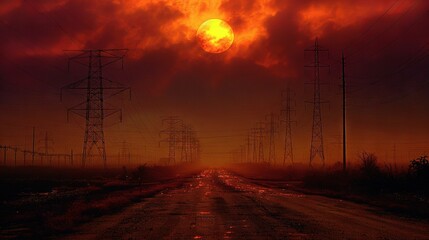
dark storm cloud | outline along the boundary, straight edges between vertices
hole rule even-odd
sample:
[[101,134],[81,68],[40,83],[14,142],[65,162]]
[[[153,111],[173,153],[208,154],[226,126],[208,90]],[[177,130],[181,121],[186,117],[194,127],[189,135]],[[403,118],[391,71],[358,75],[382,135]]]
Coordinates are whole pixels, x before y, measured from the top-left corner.
[[[169,33],[172,37],[176,32],[167,33],[159,31],[177,20],[186,18],[183,12],[163,2],[153,3],[129,11],[129,5],[107,1],[78,1],[45,1],[33,3],[27,2],[1,16],[1,36],[8,36],[0,40],[2,51],[10,59],[39,55],[57,54],[66,48],[75,47],[89,48],[122,47],[134,48],[142,43],[145,53],[128,61],[142,62],[147,66],[158,65],[142,72],[142,77],[148,76],[152,79],[165,79],[167,75],[159,68],[168,67],[170,72],[189,71],[182,66],[176,69],[176,64],[170,64],[180,57],[191,64],[185,65],[193,68],[195,61],[209,66],[200,66],[199,69],[212,69],[212,62],[186,55],[190,42],[186,40],[182,43],[169,43]],[[317,28],[321,44],[337,51],[360,37],[360,33],[377,21],[377,27],[393,25],[389,29],[375,28],[373,30],[384,33],[375,42],[363,47],[359,46],[365,41],[358,41],[355,45],[370,53],[369,60],[381,61],[392,52],[392,48],[382,47],[393,40],[402,47],[394,49],[396,59],[402,59],[412,48],[406,50],[403,46],[418,46],[427,38],[424,23],[427,19],[427,3],[422,3],[405,14],[407,5],[400,3],[396,5],[398,11],[390,13],[380,20],[377,19],[394,2],[385,0],[377,2],[374,8],[381,6],[383,10],[374,13],[353,15],[349,17],[361,18],[352,20],[346,25],[335,22],[342,11],[346,14],[359,8],[370,9],[372,3],[368,1],[335,1],[331,0],[321,1],[308,0],[304,1],[223,1],[218,8],[230,16],[231,23],[239,33],[249,20],[242,17],[266,4],[275,9],[275,13],[264,20],[266,35],[256,39],[251,43],[247,54],[234,58],[245,58],[260,66],[276,71],[282,67],[286,77],[298,77],[303,68],[303,49],[310,46],[317,34],[310,31],[311,15],[308,25],[303,24],[303,13],[312,8],[321,9],[316,15],[328,11],[336,16],[320,23]],[[406,36],[400,34],[403,30],[408,32],[408,24],[416,16],[421,19]],[[172,60],[165,59],[160,62],[156,59],[163,58],[164,52],[177,52]],[[208,73],[207,79],[216,78],[216,74]],[[154,65],[147,62],[147,56],[153,58]],[[161,48],[159,57],[152,54]],[[145,41],[157,43],[154,45],[145,45]],[[261,65],[262,58],[269,63]],[[394,24],[401,17],[401,24]],[[196,54],[192,49],[188,54]],[[229,65],[230,61],[221,66]]]
[[[64,68],[58,60],[68,58],[62,51],[68,49],[93,48],[119,48],[126,47],[135,48],[140,42],[144,42],[149,37],[161,38],[158,42],[163,43],[163,37],[159,35],[159,30],[165,24],[175,20],[182,15],[179,11],[165,6],[161,3],[150,4],[129,14],[124,15],[124,6],[108,1],[65,1],[60,4],[56,1],[25,2],[0,17],[0,35],[5,37],[0,38],[0,47],[3,57],[1,67],[4,78],[3,81],[10,81],[15,83],[32,81],[28,75],[32,75],[33,80],[43,76],[38,76],[40,69],[55,68]],[[146,55],[153,56],[151,52],[157,49],[149,49],[141,59],[132,59],[137,63],[141,61],[156,72],[159,67],[163,66],[161,62],[156,67],[151,64],[146,64]],[[155,60],[163,57],[161,53]],[[22,73],[24,68],[27,73]],[[136,69],[142,69],[139,65]],[[144,71],[140,73],[144,77]],[[157,48],[162,47],[160,43]],[[54,61],[50,61],[53,57]]]

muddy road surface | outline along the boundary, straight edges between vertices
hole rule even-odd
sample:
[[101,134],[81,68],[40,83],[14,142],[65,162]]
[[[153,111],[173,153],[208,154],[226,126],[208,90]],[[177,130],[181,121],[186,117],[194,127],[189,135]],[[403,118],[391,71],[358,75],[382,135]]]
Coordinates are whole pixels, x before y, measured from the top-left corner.
[[314,195],[305,195],[285,189],[275,189],[258,185],[224,170],[206,170],[180,188],[168,190],[134,205],[117,214],[101,217],[79,228],[77,232],[64,239],[360,239],[429,239],[429,223],[390,215],[378,209],[345,201]]

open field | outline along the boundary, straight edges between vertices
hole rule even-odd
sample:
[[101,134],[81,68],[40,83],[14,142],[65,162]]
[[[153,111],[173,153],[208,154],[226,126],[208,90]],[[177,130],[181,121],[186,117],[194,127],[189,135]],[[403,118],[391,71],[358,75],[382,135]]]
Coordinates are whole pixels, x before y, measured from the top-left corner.
[[57,235],[72,231],[75,227],[97,217],[119,211],[130,204],[134,203],[170,188],[180,187],[186,179],[197,173],[196,167],[183,166],[180,172],[171,167],[142,167],[130,170],[125,169],[64,169],[42,168],[1,168],[1,183],[2,193],[0,210],[1,214],[0,231],[2,238],[28,237],[28,238]]

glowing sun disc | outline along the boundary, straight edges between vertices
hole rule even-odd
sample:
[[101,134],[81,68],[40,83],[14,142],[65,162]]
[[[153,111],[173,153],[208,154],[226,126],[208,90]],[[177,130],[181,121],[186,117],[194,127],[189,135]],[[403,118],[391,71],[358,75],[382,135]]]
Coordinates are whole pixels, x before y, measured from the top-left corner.
[[212,53],[221,53],[227,51],[231,46],[234,40],[234,33],[230,25],[226,22],[220,19],[209,19],[200,25],[196,35],[202,49],[207,52]]

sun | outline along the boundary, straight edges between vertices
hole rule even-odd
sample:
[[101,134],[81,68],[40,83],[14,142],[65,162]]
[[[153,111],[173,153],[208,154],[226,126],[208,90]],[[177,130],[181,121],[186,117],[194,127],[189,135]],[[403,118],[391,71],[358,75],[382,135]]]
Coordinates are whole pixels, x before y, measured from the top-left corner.
[[231,46],[234,40],[234,34],[233,30],[230,25],[226,22],[220,19],[209,19],[200,25],[196,35],[199,42],[203,50],[210,53],[221,53],[227,51]]

